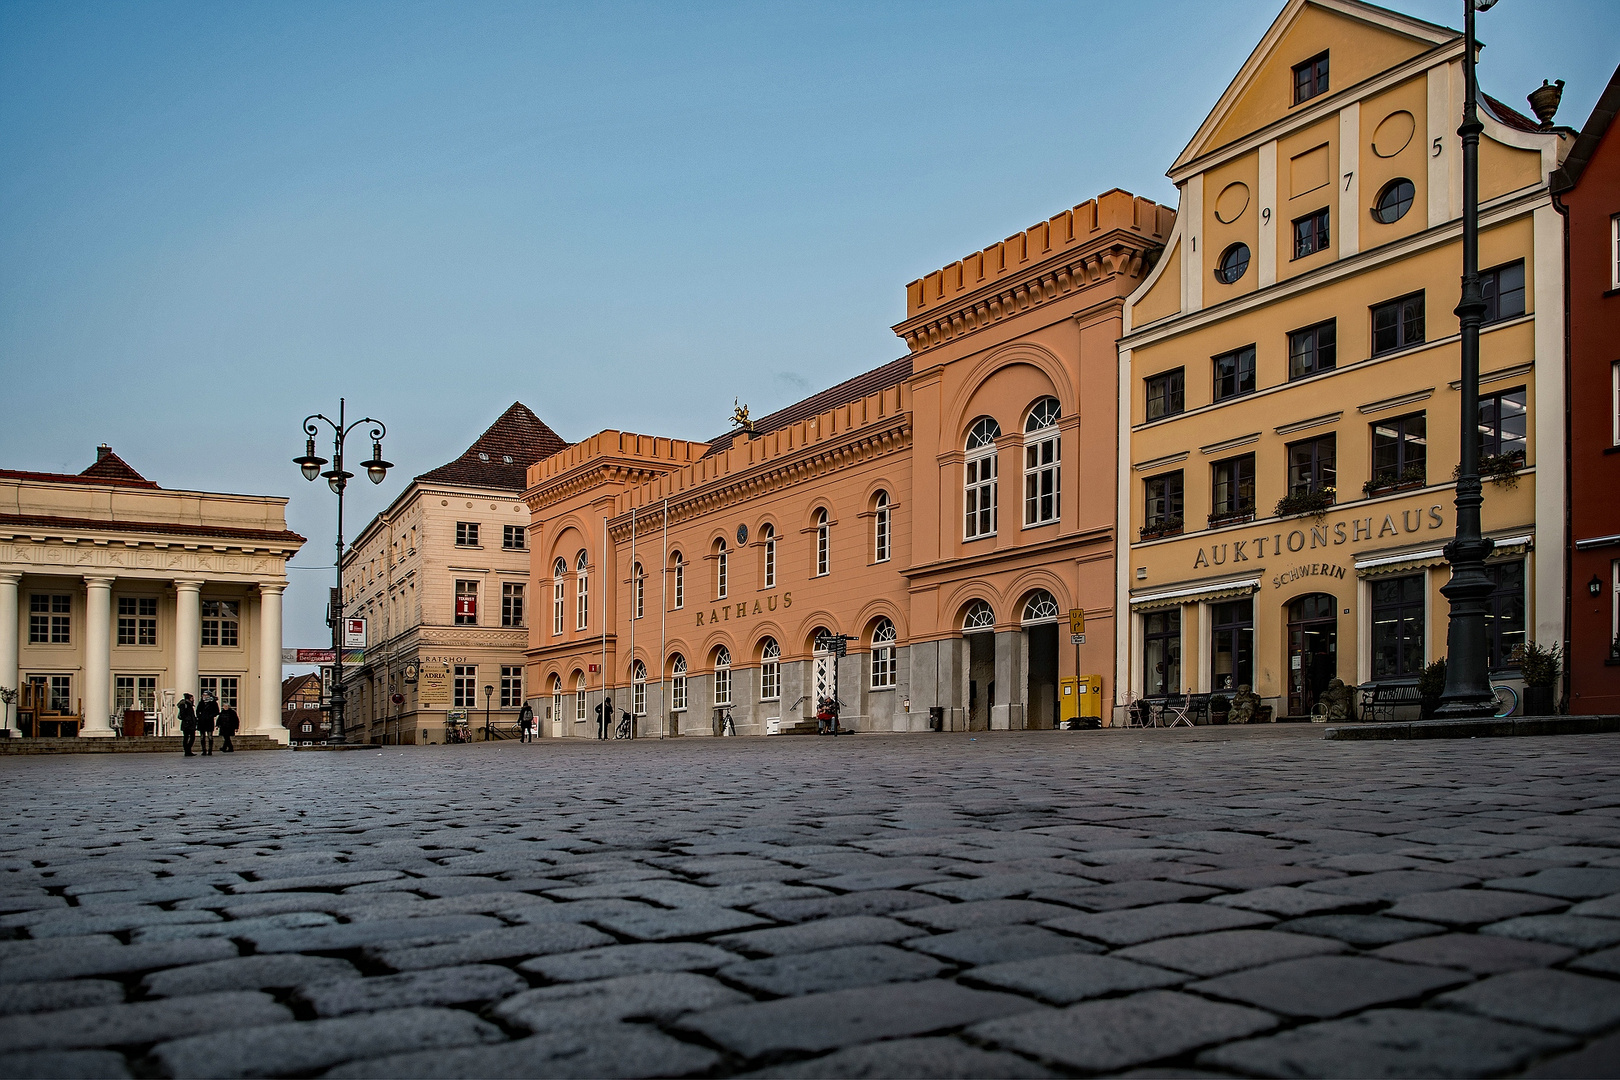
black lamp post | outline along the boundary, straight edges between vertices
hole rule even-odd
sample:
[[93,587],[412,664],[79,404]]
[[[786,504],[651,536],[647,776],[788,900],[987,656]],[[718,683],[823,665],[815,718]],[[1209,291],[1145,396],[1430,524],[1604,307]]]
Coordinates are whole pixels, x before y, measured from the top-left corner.
[[490,712],[491,698],[494,691],[493,685],[486,684],[483,688],[484,694],[486,698],[486,719],[485,734],[486,742],[491,740],[491,727]]
[[[306,480],[313,482],[319,476],[324,477],[338,500],[336,524],[336,587],[332,592],[328,620],[333,634],[334,664],[331,709],[334,735],[341,741],[346,741],[344,717],[346,700],[343,677],[344,606],[342,584],[342,562],[344,554],[343,519],[343,501],[347,480],[355,475],[344,470],[344,444],[349,433],[364,425],[371,425],[369,435],[373,443],[371,459],[360,463],[371,481],[380,484],[393,464],[382,459],[381,441],[386,435],[386,425],[370,416],[346,425],[346,402],[340,398],[339,418],[335,421],[319,413],[306,417],[303,427],[307,437],[305,455],[294,459]],[[329,461],[316,455],[315,439],[321,429],[316,421],[324,422],[332,429],[334,454],[329,471],[320,471]]]
[[1444,550],[1452,571],[1450,581],[1440,590],[1450,603],[1446,683],[1435,716],[1450,719],[1491,717],[1495,714],[1494,699],[1489,685],[1485,620],[1493,584],[1485,573],[1484,562],[1495,543],[1481,535],[1482,483],[1479,475],[1478,396],[1479,372],[1479,330],[1486,307],[1482,293],[1478,265],[1478,142],[1482,128],[1477,111],[1475,12],[1489,9],[1497,0],[1465,0],[1465,97],[1461,137],[1463,176],[1461,300],[1455,310],[1460,322],[1461,398],[1461,446],[1456,496],[1457,520],[1455,537]]

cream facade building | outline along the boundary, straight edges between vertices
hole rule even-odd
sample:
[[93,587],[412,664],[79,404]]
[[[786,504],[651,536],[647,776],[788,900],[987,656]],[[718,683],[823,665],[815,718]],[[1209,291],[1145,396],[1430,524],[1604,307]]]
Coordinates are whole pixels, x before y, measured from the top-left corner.
[[344,668],[348,707],[345,723],[347,742],[444,743],[447,714],[464,711],[473,729],[482,729],[487,704],[492,725],[511,728],[525,700],[524,667],[533,594],[530,587],[529,510],[522,498],[529,466],[563,449],[567,444],[521,403],[515,403],[456,460],[414,478],[396,500],[367,524],[344,555],[345,616],[366,619],[366,641],[362,663]]
[[145,709],[151,733],[175,734],[172,712],[157,716],[181,694],[213,691],[243,717],[242,733],[287,741],[281,722],[281,627],[286,565],[305,540],[285,527],[285,498],[160,489],[102,445],[95,463],[78,475],[0,470],[0,686],[24,692],[8,713],[9,728],[26,735],[113,736],[115,720],[127,709]]

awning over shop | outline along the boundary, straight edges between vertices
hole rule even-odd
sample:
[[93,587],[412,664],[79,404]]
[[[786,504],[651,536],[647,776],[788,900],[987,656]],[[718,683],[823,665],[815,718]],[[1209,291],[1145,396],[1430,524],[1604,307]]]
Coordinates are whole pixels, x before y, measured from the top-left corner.
[[[1420,569],[1448,565],[1443,548],[1436,548],[1421,551],[1359,559],[1355,562],[1354,567],[1359,577],[1366,578],[1398,573],[1405,573]],[[1490,559],[1502,559],[1522,556],[1530,550],[1534,536],[1527,534],[1496,539]]]
[[1177,589],[1132,596],[1130,602],[1132,609],[1141,612],[1166,609],[1188,603],[1221,601],[1249,596],[1258,590],[1260,583],[1259,577],[1206,583]]

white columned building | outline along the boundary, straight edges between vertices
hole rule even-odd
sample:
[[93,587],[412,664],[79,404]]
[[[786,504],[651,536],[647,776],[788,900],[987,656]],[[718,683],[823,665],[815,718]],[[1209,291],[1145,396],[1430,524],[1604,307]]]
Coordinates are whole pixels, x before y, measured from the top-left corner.
[[28,737],[111,737],[124,732],[125,711],[144,710],[147,734],[175,734],[174,705],[182,694],[210,691],[242,716],[242,734],[288,739],[281,721],[282,600],[286,565],[305,540],[285,527],[285,498],[166,490],[145,479],[104,445],[83,474],[59,474],[0,470],[0,687],[20,692],[4,718],[10,735]]

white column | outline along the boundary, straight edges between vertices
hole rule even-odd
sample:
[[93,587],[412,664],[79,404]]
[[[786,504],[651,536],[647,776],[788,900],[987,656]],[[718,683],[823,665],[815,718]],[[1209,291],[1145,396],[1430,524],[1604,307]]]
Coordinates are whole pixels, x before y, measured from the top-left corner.
[[176,580],[174,584],[176,591],[176,622],[173,677],[177,703],[187,692],[193,696],[194,701],[199,700],[199,657],[201,637],[200,591],[204,582],[198,580]]
[[80,730],[81,737],[110,737],[113,733],[108,720],[111,709],[111,590],[114,579],[110,577],[87,577],[86,582],[86,618],[83,699],[84,715]]
[[[19,655],[19,593],[20,573],[0,573],[0,686],[15,691],[20,690]],[[3,722],[7,728],[16,731],[16,703],[4,709]]]
[[260,583],[259,625],[256,632],[260,650],[259,664],[260,680],[258,705],[252,727],[245,730],[246,734],[264,735],[286,744],[290,733],[281,725],[282,637],[282,613],[283,593],[288,583],[284,582]]

